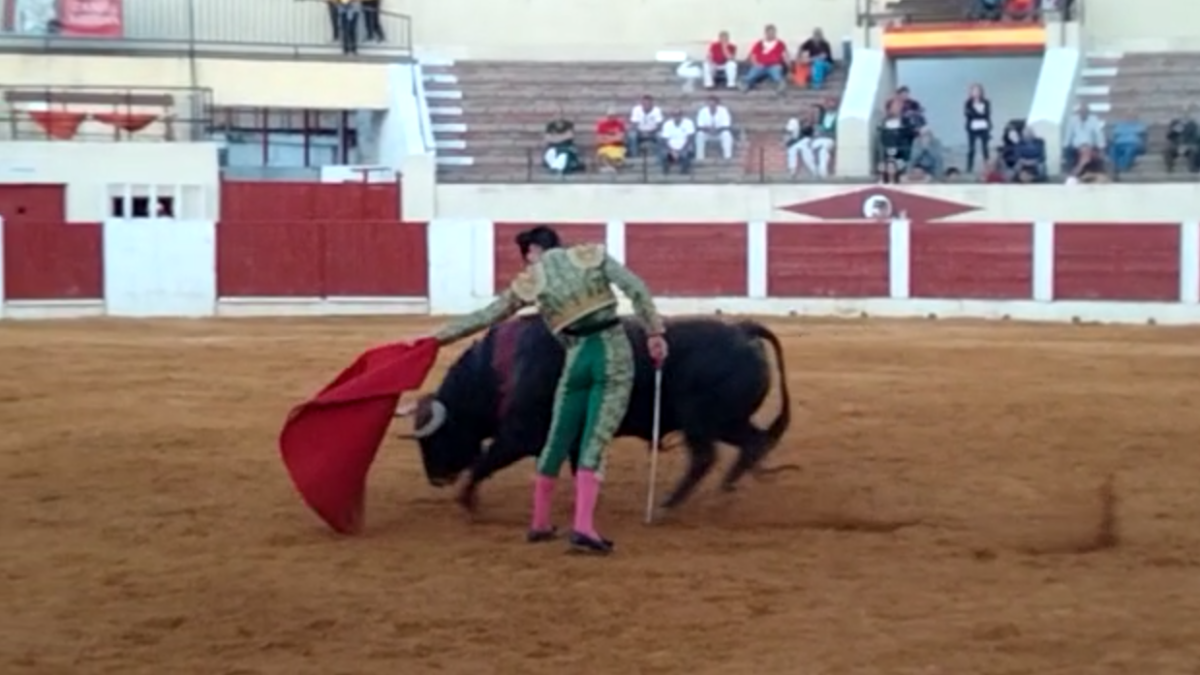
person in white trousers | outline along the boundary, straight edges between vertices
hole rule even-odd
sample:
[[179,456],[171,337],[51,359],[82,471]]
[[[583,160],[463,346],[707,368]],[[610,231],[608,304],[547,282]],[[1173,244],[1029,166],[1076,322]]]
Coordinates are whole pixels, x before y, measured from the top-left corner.
[[711,141],[719,141],[724,159],[729,161],[733,156],[733,138],[731,116],[727,107],[720,103],[719,97],[711,96],[706,103],[698,112],[696,118],[696,161],[703,161],[705,157],[707,144]]
[[829,177],[829,167],[832,153],[835,143],[833,139],[836,127],[836,112],[827,111],[823,106],[814,106],[814,111],[800,118],[792,118],[787,124],[785,131],[786,154],[789,173],[794,179],[798,172],[798,159],[803,162],[805,168],[813,177],[824,178]]
[[708,53],[702,65],[703,84],[706,89],[711,89],[715,87],[715,77],[718,72],[724,75],[726,87],[732,89],[737,87],[738,77],[738,65],[736,53],[737,49],[730,41],[728,31],[720,31],[717,41],[710,44]]

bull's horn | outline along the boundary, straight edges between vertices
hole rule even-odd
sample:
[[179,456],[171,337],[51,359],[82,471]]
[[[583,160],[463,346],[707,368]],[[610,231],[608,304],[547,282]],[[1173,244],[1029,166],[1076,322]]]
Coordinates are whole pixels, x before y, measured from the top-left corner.
[[447,416],[447,409],[441,402],[435,399],[431,401],[430,406],[431,417],[427,423],[413,432],[412,437],[416,439],[426,438],[436,432],[446,422]]
[[408,401],[410,402],[403,403],[398,406],[394,413],[394,418],[399,418],[411,416],[416,410],[418,406],[418,401]]

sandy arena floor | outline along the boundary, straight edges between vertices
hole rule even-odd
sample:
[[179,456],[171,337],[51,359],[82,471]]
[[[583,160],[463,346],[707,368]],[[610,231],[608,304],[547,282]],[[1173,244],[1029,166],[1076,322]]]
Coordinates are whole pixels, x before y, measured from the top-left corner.
[[[676,674],[819,675],[837,673],[984,675],[1004,673],[1181,675],[1200,671],[1200,330],[980,323],[843,321],[774,323],[785,339],[798,420],[774,459],[802,462],[804,469],[721,496],[710,483],[674,519],[652,529],[640,525],[646,463],[637,443],[616,446],[601,521],[621,550],[608,560],[567,557],[558,545],[531,547],[521,541],[526,516],[528,464],[485,486],[482,522],[468,523],[445,493],[426,486],[412,445],[389,439],[373,477],[367,534],[347,540],[329,534],[291,490],[274,443],[285,412],[372,343],[421,333],[428,320],[345,320],[15,323],[0,327],[0,671],[8,675],[173,675]],[[681,454],[666,456],[661,484],[679,476]],[[1115,500],[1101,487],[1111,474]]]

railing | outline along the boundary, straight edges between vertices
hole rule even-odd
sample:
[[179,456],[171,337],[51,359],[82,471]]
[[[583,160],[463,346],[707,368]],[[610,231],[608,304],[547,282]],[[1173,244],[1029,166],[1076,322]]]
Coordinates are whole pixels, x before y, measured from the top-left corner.
[[85,86],[44,88],[0,86],[0,141],[137,141],[190,142],[210,140],[212,124],[212,91],[204,88],[137,87],[89,87]]
[[[49,10],[17,12],[4,24],[0,42],[0,51],[28,51],[82,53],[141,52],[183,54],[244,54],[296,58],[333,55],[341,52],[341,46],[333,41],[329,4],[321,0],[123,0],[120,20],[106,29],[97,28],[90,36],[82,29],[74,29],[68,19],[55,14],[54,3],[45,3]],[[360,55],[384,57],[410,56],[412,51],[411,17],[382,10],[379,20],[385,36],[384,42],[360,42]],[[361,35],[364,19],[360,16],[358,23]]]

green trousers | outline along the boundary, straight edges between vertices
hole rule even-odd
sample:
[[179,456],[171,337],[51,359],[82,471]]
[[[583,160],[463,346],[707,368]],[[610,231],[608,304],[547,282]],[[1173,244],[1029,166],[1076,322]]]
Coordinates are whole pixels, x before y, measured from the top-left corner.
[[548,477],[557,477],[576,440],[581,440],[579,468],[602,474],[605,451],[626,414],[634,380],[635,367],[631,345],[623,327],[619,325],[595,334],[582,337],[565,337],[567,351],[565,365],[557,387],[551,426],[546,444],[538,458],[538,473]]

